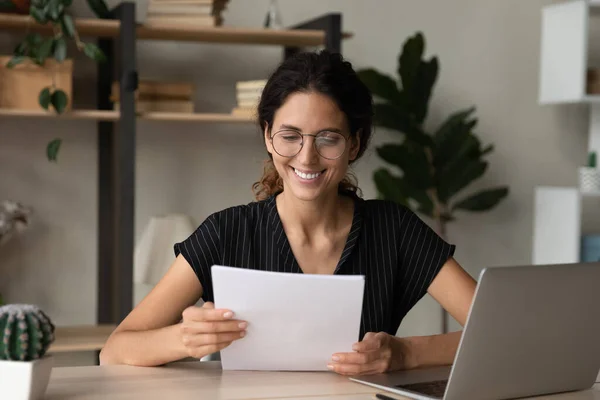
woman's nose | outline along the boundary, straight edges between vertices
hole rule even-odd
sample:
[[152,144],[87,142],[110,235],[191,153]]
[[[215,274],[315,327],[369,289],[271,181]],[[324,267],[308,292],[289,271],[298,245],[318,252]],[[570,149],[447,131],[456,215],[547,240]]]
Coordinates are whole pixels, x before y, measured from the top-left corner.
[[300,162],[306,164],[310,164],[318,162],[319,156],[318,152],[316,150],[315,145],[315,141],[314,143],[315,138],[310,136],[305,136],[303,145],[301,150],[297,156]]

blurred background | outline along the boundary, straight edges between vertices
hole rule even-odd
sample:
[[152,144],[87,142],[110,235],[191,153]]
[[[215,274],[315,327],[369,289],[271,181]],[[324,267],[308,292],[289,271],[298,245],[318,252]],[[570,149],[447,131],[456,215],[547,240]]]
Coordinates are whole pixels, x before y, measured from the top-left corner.
[[[418,129],[431,137],[454,114],[475,107],[452,126],[455,143],[448,142],[447,158],[475,140],[479,144],[470,163],[455,165],[447,179],[457,179],[452,190],[447,188],[448,209],[464,200],[444,226],[444,238],[457,246],[455,257],[475,279],[484,267],[598,259],[594,251],[594,211],[600,191],[593,153],[593,51],[587,51],[596,7],[579,0],[568,10],[558,1],[424,0],[271,0],[188,1],[187,9],[168,1],[135,1],[138,23],[156,27],[166,26],[195,27],[222,30],[242,28],[279,31],[331,14],[341,17],[341,31],[350,34],[341,41],[341,52],[377,91],[389,76],[403,88],[397,65],[405,44],[420,33],[424,43],[423,66],[436,56],[438,69],[425,116]],[[226,207],[254,201],[251,186],[260,177],[266,153],[258,128],[252,121],[252,96],[284,56],[284,45],[273,44],[203,42],[199,40],[161,40],[136,40],[135,53],[140,86],[138,112],[170,113],[162,118],[136,119],[133,240],[133,304],[138,303],[167,268],[174,241],[184,238],[210,214]],[[0,89],[4,104],[0,111],[0,194],[6,226],[15,231],[0,246],[0,293],[5,303],[32,303],[41,306],[61,328],[98,324],[99,189],[98,180],[98,120],[118,120],[118,114],[86,115],[80,118],[41,118],[38,111],[19,112],[29,100],[39,101],[39,87],[30,87],[26,69],[18,76],[3,66]],[[415,206],[426,191],[413,188],[397,195],[391,187],[401,174],[393,161],[402,153],[402,125],[380,119],[370,148],[353,168],[364,198],[392,197]],[[69,41],[65,50],[73,69],[57,67],[44,75],[64,78],[72,110],[94,110],[97,106],[97,61]],[[402,322],[398,335],[429,335],[444,330],[441,310],[432,298],[426,295]],[[25,37],[28,27],[15,29],[4,16],[0,23],[0,50],[9,60]],[[94,364],[96,345],[60,352],[62,365]],[[69,10],[74,19],[98,20],[85,0],[75,0]],[[439,232],[440,224],[431,208],[419,215]],[[398,154],[381,157],[376,148],[396,143]],[[118,90],[109,88],[111,107],[119,107]],[[227,115],[185,118],[172,113]],[[415,164],[404,165],[406,179],[411,179]],[[499,191],[477,198],[471,196],[494,187]],[[447,330],[461,329],[452,319]],[[102,335],[90,331],[86,334],[101,341]],[[306,49],[320,49],[325,45],[307,45]],[[583,241],[590,244],[584,256]],[[111,8],[122,2],[107,2]]]

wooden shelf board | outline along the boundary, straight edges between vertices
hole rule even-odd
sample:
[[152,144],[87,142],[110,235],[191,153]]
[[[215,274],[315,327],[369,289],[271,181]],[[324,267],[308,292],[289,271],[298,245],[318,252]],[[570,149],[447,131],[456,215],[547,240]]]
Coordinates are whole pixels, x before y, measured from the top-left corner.
[[[136,32],[138,39],[155,40],[168,40],[219,43],[253,44],[262,45],[307,46],[317,46],[325,43],[325,32],[321,30],[308,30],[294,29],[272,30],[260,28],[249,28],[222,26],[216,27],[183,26],[158,23],[138,25]],[[116,20],[92,19],[76,19],[75,24],[80,36],[105,37],[115,37],[119,35],[120,22]],[[8,30],[24,32],[28,31],[44,33],[50,33],[52,28],[48,25],[42,26],[29,16],[0,13],[0,30]],[[343,38],[349,38],[354,36],[350,33],[343,33]]]
[[[120,112],[115,110],[78,110],[68,111],[59,115],[53,112],[41,110],[28,110],[0,109],[0,117],[16,117],[39,118],[76,119],[103,121],[118,121],[120,117]],[[188,122],[228,123],[249,123],[253,122],[253,118],[224,113],[187,113],[165,112],[148,112],[138,114],[138,120],[159,121]]]
[[115,325],[81,325],[79,326],[57,326],[55,329],[55,340],[48,349],[48,353],[70,352],[77,351],[90,351],[101,350],[109,336],[116,327]]

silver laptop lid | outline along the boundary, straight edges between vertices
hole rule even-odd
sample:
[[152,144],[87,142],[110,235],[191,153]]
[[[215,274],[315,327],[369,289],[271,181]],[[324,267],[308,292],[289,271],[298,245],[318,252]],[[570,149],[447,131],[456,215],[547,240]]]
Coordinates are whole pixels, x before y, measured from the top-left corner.
[[593,385],[600,368],[600,263],[572,264],[485,268],[480,275],[475,297],[452,370],[445,397],[446,400],[499,399],[522,397],[584,389]]

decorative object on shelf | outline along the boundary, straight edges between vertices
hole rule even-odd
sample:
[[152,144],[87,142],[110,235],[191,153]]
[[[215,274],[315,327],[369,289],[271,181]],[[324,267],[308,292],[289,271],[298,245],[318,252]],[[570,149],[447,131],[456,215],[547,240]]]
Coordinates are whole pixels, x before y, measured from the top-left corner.
[[581,239],[581,253],[580,258],[581,262],[600,262],[600,235],[596,234],[591,235],[584,235]]
[[0,2],[0,12],[4,13],[25,14],[29,14],[30,0],[5,0]]
[[586,90],[587,94],[600,94],[600,69],[596,68],[588,68],[586,78]]
[[241,116],[254,117],[256,116],[257,108],[263,90],[266,84],[267,80],[251,80],[247,81],[238,81],[236,84],[236,96],[237,106],[232,110],[232,114]]
[[55,327],[50,318],[37,306],[28,304],[9,304],[0,307],[0,349],[0,385],[6,398],[35,400],[43,398],[48,384],[53,364],[53,356],[45,354],[54,339]]
[[[70,64],[72,60],[67,60],[67,53],[68,41],[72,40],[80,52],[97,62],[104,62],[106,58],[102,51],[93,42],[84,42],[80,39],[73,19],[67,11],[73,0],[31,0],[29,15],[38,23],[43,25],[50,24],[55,35],[45,37],[38,33],[29,33],[23,41],[15,47],[13,57],[5,64],[7,68],[13,68],[20,64],[35,64],[41,68],[47,68],[47,73],[53,77],[52,84],[45,86],[41,90],[35,85],[26,88],[39,93],[38,102],[43,109],[48,110],[51,106],[59,115],[69,108],[70,97],[61,87],[57,86],[56,72],[62,68],[53,68],[58,64],[62,64],[66,60]],[[105,18],[109,16],[109,11],[106,4],[103,0],[87,0],[88,4],[98,17]],[[47,156],[50,161],[55,161],[60,147],[61,139],[56,138],[47,145]],[[55,60],[49,64],[46,60]]]
[[[420,31],[404,42],[398,61],[399,81],[372,68],[358,71],[360,78],[369,88],[375,97],[374,120],[375,125],[402,133],[403,140],[398,143],[388,143],[375,148],[381,159],[402,171],[401,177],[383,167],[374,171],[373,178],[380,198],[390,200],[406,206],[418,213],[426,215],[434,220],[437,232],[442,238],[447,239],[446,225],[455,220],[457,211],[481,212],[493,208],[508,195],[509,189],[505,186],[487,189],[455,199],[469,184],[483,175],[488,167],[488,162],[483,158],[493,150],[492,144],[484,147],[474,131],[478,119],[473,118],[474,107],[453,113],[431,134],[427,133],[424,126],[429,107],[429,102],[438,74],[438,60],[436,56],[424,61],[425,39]],[[443,310],[442,331],[447,332],[447,315]]]
[[431,135],[425,131],[424,124],[428,111],[430,98],[438,73],[438,58],[434,57],[427,61],[422,59],[425,48],[423,33],[419,32],[405,41],[399,60],[400,88],[393,79],[373,69],[365,69],[358,72],[360,77],[380,101],[375,103],[375,125],[401,132],[404,139],[401,143],[385,144],[377,148],[378,157],[403,171],[403,177],[393,175],[386,167],[376,170],[373,177],[380,196],[407,206],[436,220],[438,234],[445,238],[447,223],[455,220],[455,212],[459,210],[477,212],[489,210],[497,205],[510,192],[507,186],[491,188],[454,200],[457,195],[473,181],[483,176],[489,165],[484,157],[493,150],[493,145],[483,146],[474,131],[477,121],[472,115],[476,108],[473,107],[453,113]]
[[581,193],[596,193],[600,194],[600,171],[597,167],[596,153],[592,151],[588,155],[588,161],[587,165],[579,168],[579,185]]
[[270,29],[283,29],[283,26],[279,9],[277,2],[277,0],[270,0],[269,7],[265,19],[264,23],[264,27]]
[[192,234],[195,228],[189,216],[178,214],[170,214],[168,215],[152,217],[145,228],[140,239],[135,248],[134,257],[134,282],[152,285],[156,285],[166,272],[174,260],[174,244],[183,241]]
[[221,26],[223,22],[222,12],[226,9],[228,0],[150,0],[148,15],[144,24],[151,25],[172,25],[205,26],[210,27]]
[[[135,93],[136,105],[136,113],[157,112],[193,113],[195,108],[193,98],[195,87],[193,83],[187,82],[177,82],[143,79],[138,83],[138,88]],[[116,111],[120,108],[119,99],[119,82],[113,82],[111,90],[111,100]]]
[[[17,234],[22,232],[29,226],[30,222],[31,209],[18,202],[6,200],[0,204],[0,248],[4,245],[13,237]],[[3,305],[3,299],[0,293],[0,306]]]

